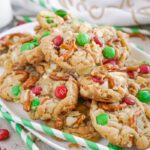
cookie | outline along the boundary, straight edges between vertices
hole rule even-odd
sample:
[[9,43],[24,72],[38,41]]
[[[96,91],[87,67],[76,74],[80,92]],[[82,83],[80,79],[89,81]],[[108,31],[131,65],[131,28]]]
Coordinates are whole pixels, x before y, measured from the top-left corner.
[[[124,62],[128,57],[129,51],[129,47],[124,45],[124,38],[119,36],[123,35],[121,34],[123,33],[116,33],[115,29],[109,27],[105,27],[98,30],[100,30],[98,33],[96,29],[91,29],[86,32],[77,32],[72,31],[72,30],[68,32],[68,27],[66,31],[66,29],[58,28],[56,32],[52,32],[51,35],[46,37],[41,41],[42,51],[44,53],[46,61],[50,61],[50,60],[56,63],[61,67],[64,69],[67,69],[75,72],[80,75],[85,75],[90,73],[95,66],[98,66],[104,64],[111,64],[113,61],[116,65],[123,64]],[[105,29],[108,33],[107,37],[114,34],[114,38],[115,38],[119,39],[117,41],[113,41],[110,37],[105,39]],[[109,40],[112,40],[111,44],[107,44]],[[109,30],[113,30],[114,33],[108,32]],[[101,44],[100,43],[100,39],[102,39]]]
[[[98,133],[94,128],[92,125],[89,114],[89,111],[90,103],[87,100],[85,104],[85,102],[81,104],[82,103],[78,103],[78,105],[69,113],[68,114],[59,116],[59,117],[55,122],[51,121],[46,121],[46,124],[50,126],[51,127],[62,130],[63,131],[80,137],[84,138],[88,140],[97,141],[100,139],[100,135]],[[87,104],[88,102],[89,104]]]
[[12,53],[12,48],[11,48],[13,45],[18,43],[18,44],[27,41],[25,40],[29,40],[33,38],[32,35],[25,33],[18,33],[20,32],[16,33],[9,34],[1,38],[0,39],[0,64],[1,66],[5,66],[5,65],[8,61],[10,59],[11,51]]
[[150,88],[142,88],[137,92],[136,96],[143,105],[145,110],[145,112],[148,118],[150,119]]
[[78,79],[80,86],[80,95],[86,98],[91,99],[97,101],[108,102],[108,103],[112,102],[116,102],[123,98],[127,92],[128,91],[127,82],[127,77],[125,73],[119,72],[109,72],[105,74],[106,73],[100,73],[100,71],[98,75],[98,73],[93,73],[93,75],[87,76],[83,76]]
[[12,63],[16,65],[21,65],[32,64],[36,64],[42,61],[43,59],[44,61],[44,56],[41,50],[40,43],[40,42],[37,38],[36,36],[35,38],[27,42],[19,44],[14,45],[11,49],[12,49],[11,58]]
[[41,25],[41,28],[49,30],[51,30],[51,28],[59,26],[63,24],[64,24],[64,20],[63,17],[61,17],[52,12],[48,11],[42,11],[38,14],[37,19],[38,20],[40,27]]
[[2,53],[4,50],[6,52],[10,47],[16,43],[20,43],[28,39],[32,39],[32,35],[25,33],[21,33],[17,32],[19,33],[14,33],[8,34],[3,37],[0,38],[0,52]]
[[77,104],[78,92],[78,88],[76,80],[72,77],[68,75],[66,75],[62,73],[58,73],[54,72],[56,73],[45,74],[38,80],[34,87],[29,90],[25,91],[23,95],[22,93],[21,101],[23,104],[24,109],[27,111],[32,119],[39,119],[43,120],[52,119],[56,119],[62,112],[67,113],[73,107]]
[[110,143],[123,147],[129,147],[136,146],[137,148],[144,149],[149,147],[150,145],[150,123],[148,119],[146,117],[143,105],[140,102],[137,98],[131,95],[126,95],[120,103],[115,103],[109,104],[93,101],[91,107],[90,114],[93,126],[94,126],[101,136],[107,139]]
[[0,39],[0,65],[4,68],[5,72],[0,78],[0,97],[9,101],[19,102],[32,120],[42,120],[51,127],[83,138],[97,142],[102,137],[111,143],[120,147],[131,147],[135,146],[139,149],[145,149],[150,147],[150,65],[146,62],[141,62],[132,58],[130,54],[130,48],[127,34],[121,32],[110,26],[93,26],[87,23],[79,21],[71,16],[65,11],[60,9],[53,12],[47,11],[40,12],[37,17],[38,23],[34,30],[34,35],[23,33],[13,33]]
[[129,68],[136,68],[133,70],[131,70],[127,72],[128,75],[130,79],[128,79],[128,89],[129,93],[136,96],[142,103],[145,109],[146,114],[149,119],[150,117],[150,110],[149,112],[150,108],[150,66],[146,64],[142,64],[136,67],[132,67],[132,66]]
[[27,89],[33,86],[38,79],[39,78],[39,74],[31,67],[27,67],[24,69],[20,69],[14,70],[10,72],[4,72],[4,73],[0,78],[0,96],[4,99],[10,101],[16,101],[20,100],[20,98],[22,91]]

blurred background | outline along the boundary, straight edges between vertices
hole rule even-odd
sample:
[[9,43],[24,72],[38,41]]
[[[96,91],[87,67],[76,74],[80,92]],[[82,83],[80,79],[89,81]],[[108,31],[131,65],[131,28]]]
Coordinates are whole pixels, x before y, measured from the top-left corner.
[[31,22],[35,20],[36,14],[40,11],[45,9],[54,11],[55,9],[59,9],[61,8],[66,10],[78,18],[98,25],[105,25],[126,26],[141,26],[145,25],[149,26],[150,22],[150,0],[1,0],[0,3],[0,28],[2,28],[13,22],[13,26],[14,25],[22,24],[26,22]]

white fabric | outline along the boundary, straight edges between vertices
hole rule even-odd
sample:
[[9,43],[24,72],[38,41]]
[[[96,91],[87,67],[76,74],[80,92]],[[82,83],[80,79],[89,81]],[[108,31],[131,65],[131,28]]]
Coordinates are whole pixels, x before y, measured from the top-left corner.
[[105,25],[105,24],[110,25],[127,26],[132,25],[145,24],[149,24],[150,22],[150,0],[11,0],[13,5],[15,15],[24,15],[35,16],[37,12],[38,12],[43,9],[40,5],[38,5],[39,1],[43,1],[43,3],[45,3],[47,8],[51,8],[52,6],[56,8],[63,8],[67,10],[75,16],[82,19],[92,23],[95,23]]
[[11,22],[13,18],[12,12],[11,5],[9,0],[1,0],[0,3],[0,28],[4,27],[5,26]]

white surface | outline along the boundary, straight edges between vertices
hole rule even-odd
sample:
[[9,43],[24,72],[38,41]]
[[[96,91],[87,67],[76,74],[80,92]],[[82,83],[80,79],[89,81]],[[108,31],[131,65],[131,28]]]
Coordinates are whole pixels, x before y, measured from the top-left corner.
[[48,10],[52,8],[61,8],[65,9],[69,12],[71,13],[78,18],[82,19],[95,24],[124,26],[149,24],[150,22],[149,13],[150,15],[149,6],[149,0],[41,0],[41,4],[43,1],[43,7],[41,6],[40,8],[40,1],[38,0],[30,1],[32,0],[12,0],[14,8],[14,12],[16,16],[26,16],[35,17],[38,12],[42,9],[46,9]]
[[12,12],[10,0],[0,0],[0,28],[5,26],[10,23],[13,17],[13,13]]
[[[29,150],[28,148],[22,141],[18,135],[14,130],[5,120],[1,119],[0,120],[0,129],[8,129],[10,133],[10,138],[8,140],[4,141],[0,141],[0,149],[2,150],[6,149],[7,150]],[[50,147],[46,144],[38,140],[36,140],[36,144],[39,146],[40,150],[54,150],[54,149]]]
[[[11,135],[10,139],[3,142],[0,142],[0,148],[6,148],[9,150],[26,150],[27,148],[21,141],[19,137],[14,132],[6,122],[1,119],[0,122],[0,128],[8,128],[10,131]],[[44,134],[39,135],[38,131],[37,133],[39,138],[49,145],[53,147],[58,150],[61,149],[69,149],[68,147],[68,143],[66,142],[59,142],[48,136],[42,135]],[[24,112],[20,104],[11,103],[6,101],[2,101],[5,105],[6,107],[7,105],[7,110],[11,111],[20,117],[28,118],[27,114]],[[29,24],[25,24],[25,25],[14,28],[0,35],[0,37],[5,35],[6,34],[16,32],[28,32],[33,33],[33,29],[36,24],[37,23],[31,23]],[[145,59],[150,60],[150,56],[146,55],[147,54],[140,52],[142,51],[136,50],[134,49],[132,53],[132,55],[133,55],[138,59],[147,60]],[[38,143],[40,150],[51,150],[53,149],[49,147],[45,144]],[[103,140],[103,141],[99,143],[107,144],[107,142]]]

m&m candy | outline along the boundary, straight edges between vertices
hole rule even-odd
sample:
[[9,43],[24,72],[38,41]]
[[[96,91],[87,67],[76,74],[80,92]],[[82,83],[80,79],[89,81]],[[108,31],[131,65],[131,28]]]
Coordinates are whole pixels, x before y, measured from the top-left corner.
[[0,129],[0,141],[5,140],[9,138],[9,131],[6,129]]
[[104,113],[99,115],[96,117],[96,120],[97,124],[102,125],[106,125],[108,122],[109,117],[108,114]]
[[46,20],[48,24],[54,23],[54,22],[51,18],[47,18],[47,20]]
[[146,90],[139,90],[137,96],[137,97],[141,102],[145,103],[150,102],[150,91]]
[[42,91],[42,87],[38,86],[36,87],[32,87],[31,89],[32,93],[34,93],[36,95],[40,95]]
[[68,13],[64,10],[60,9],[56,11],[55,10],[55,14],[61,17],[65,17],[67,14]]
[[63,42],[63,37],[59,35],[55,37],[54,36],[53,40],[52,40],[55,45],[56,46],[60,46]]
[[76,41],[79,46],[83,46],[88,43],[90,42],[88,35],[84,33],[79,33],[76,38]]
[[15,96],[19,96],[19,95],[21,92],[21,87],[18,85],[16,85],[12,87],[12,94]]
[[33,44],[35,43],[24,43],[21,47],[20,49],[22,53],[23,51],[24,53],[24,51],[33,49],[35,45]]
[[68,91],[65,85],[61,85],[61,86],[56,87],[55,92],[55,96],[60,99],[64,99],[66,96],[67,95],[67,91]]
[[127,96],[123,98],[122,101],[123,102],[127,104],[128,105],[134,105],[135,104],[135,100],[130,97]]
[[140,67],[140,73],[145,74],[149,74],[150,72],[150,66],[146,64],[142,64]]
[[51,32],[47,31],[43,33],[42,36],[43,37],[49,36],[51,34],[49,33]]
[[31,108],[34,109],[38,106],[39,106],[40,102],[40,99],[38,98],[36,98],[32,100],[31,104]]
[[106,58],[111,59],[115,57],[116,53],[114,48],[109,46],[108,46],[104,48],[103,51],[103,56]]

